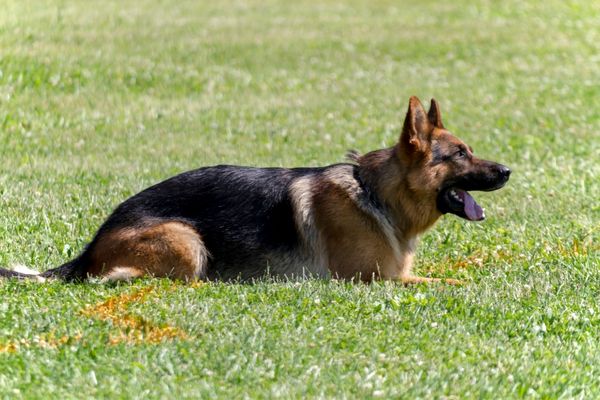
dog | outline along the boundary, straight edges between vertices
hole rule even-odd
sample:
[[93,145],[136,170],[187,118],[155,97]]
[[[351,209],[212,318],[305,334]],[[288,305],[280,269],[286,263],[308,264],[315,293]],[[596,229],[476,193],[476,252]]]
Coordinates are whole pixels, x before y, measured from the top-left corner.
[[505,165],[476,158],[471,148],[444,128],[438,103],[432,98],[428,113],[417,97],[411,97],[403,128],[398,140],[392,147],[373,151],[363,155],[351,151],[348,162],[313,168],[258,168],[224,165],[201,168],[180,174],[148,188],[121,203],[100,227],[93,239],[75,259],[40,274],[1,269],[0,276],[22,278],[56,278],[68,281],[80,281],[93,278],[110,281],[152,276],[188,281],[200,280],[249,281],[267,276],[283,278],[316,277],[370,282],[377,279],[398,281],[406,284],[440,281],[440,279],[413,276],[411,270],[419,236],[428,229],[444,214],[450,213],[473,222],[485,219],[484,211],[467,191],[493,191],[505,186],[512,172]]

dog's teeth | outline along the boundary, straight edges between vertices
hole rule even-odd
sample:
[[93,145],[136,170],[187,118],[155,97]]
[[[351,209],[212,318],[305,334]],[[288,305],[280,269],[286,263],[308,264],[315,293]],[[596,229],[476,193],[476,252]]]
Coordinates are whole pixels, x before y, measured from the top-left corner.
[[449,197],[450,197],[454,200],[460,203],[463,203],[463,199],[459,196],[455,190],[456,189],[452,189],[447,193],[449,193]]
[[462,200],[455,191],[456,190],[452,190],[449,192],[451,197],[455,200],[459,202],[462,202]]

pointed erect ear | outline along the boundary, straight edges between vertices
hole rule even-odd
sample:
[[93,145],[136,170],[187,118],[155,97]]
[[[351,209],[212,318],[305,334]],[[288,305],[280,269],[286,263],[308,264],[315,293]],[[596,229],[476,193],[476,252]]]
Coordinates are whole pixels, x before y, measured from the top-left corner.
[[439,105],[436,100],[432,98],[431,101],[430,108],[428,114],[428,118],[431,124],[437,128],[439,128],[443,129],[444,127],[442,121]]
[[413,150],[419,150],[422,146],[422,142],[424,139],[426,134],[430,131],[432,127],[429,121],[426,113],[420,101],[416,96],[412,96],[409,102],[409,106],[404,123],[403,130],[400,139],[400,145]]

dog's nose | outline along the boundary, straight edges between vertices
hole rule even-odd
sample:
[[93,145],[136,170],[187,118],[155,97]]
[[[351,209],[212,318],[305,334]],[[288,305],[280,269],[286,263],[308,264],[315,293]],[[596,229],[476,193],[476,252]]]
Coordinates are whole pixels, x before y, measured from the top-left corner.
[[499,165],[498,171],[501,177],[508,179],[510,177],[511,171],[508,167],[501,165],[500,167]]

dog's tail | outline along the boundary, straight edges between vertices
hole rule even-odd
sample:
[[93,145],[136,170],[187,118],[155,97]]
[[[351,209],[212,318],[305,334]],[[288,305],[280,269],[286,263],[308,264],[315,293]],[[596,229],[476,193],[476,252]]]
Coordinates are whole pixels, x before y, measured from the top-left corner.
[[40,282],[44,282],[46,280],[44,276],[43,278],[40,273],[23,265],[16,265],[10,269],[0,268],[0,278],[5,278],[28,279],[35,280]]
[[60,266],[41,273],[22,265],[15,266],[11,269],[0,268],[0,278],[14,278],[23,280],[28,279],[44,282],[48,279],[55,279],[67,281],[74,281],[83,279],[85,277],[81,267],[82,260],[80,256]]

